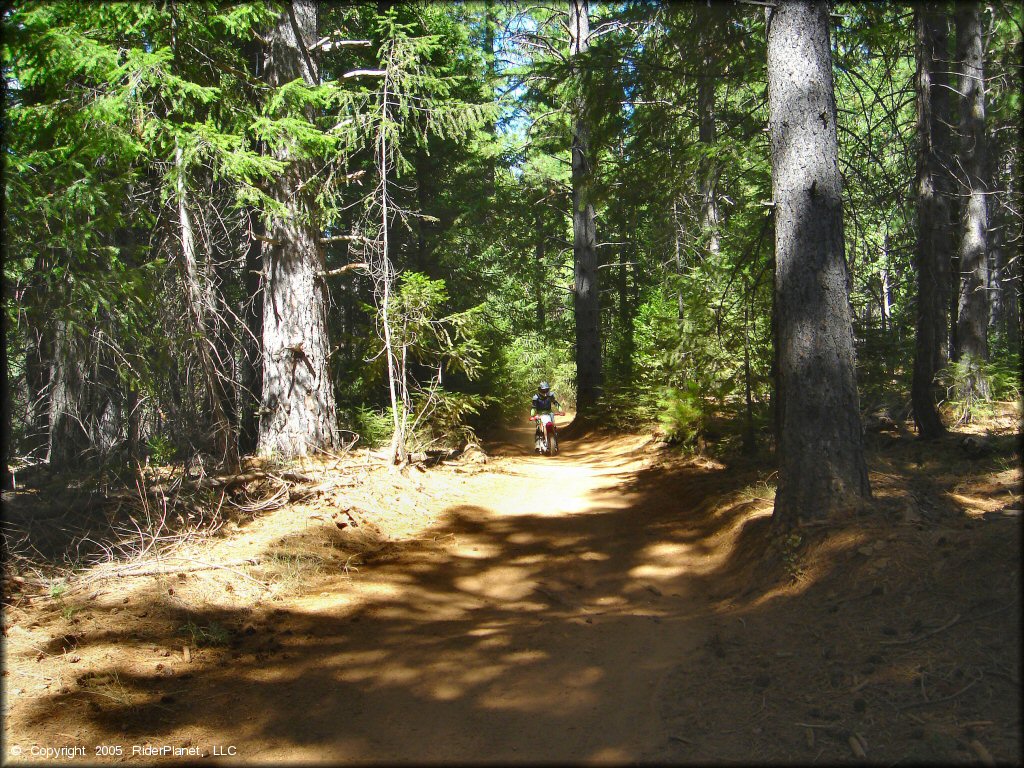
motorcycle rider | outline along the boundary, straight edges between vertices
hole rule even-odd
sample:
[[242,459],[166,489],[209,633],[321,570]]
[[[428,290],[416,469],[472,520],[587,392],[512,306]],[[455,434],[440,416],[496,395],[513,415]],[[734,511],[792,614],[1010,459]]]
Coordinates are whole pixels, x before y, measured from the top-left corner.
[[545,422],[552,421],[552,412],[555,407],[559,410],[553,412],[561,417],[565,415],[561,405],[557,398],[551,391],[547,381],[541,381],[538,387],[538,391],[532,397],[530,421],[537,421],[537,428],[535,432],[536,451],[542,451],[543,441],[542,429]]

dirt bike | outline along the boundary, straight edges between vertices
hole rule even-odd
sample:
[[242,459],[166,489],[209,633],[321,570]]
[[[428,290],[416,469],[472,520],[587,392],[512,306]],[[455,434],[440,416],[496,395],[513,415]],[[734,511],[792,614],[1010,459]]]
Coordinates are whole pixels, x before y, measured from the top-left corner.
[[538,422],[535,434],[535,449],[537,453],[550,456],[558,455],[558,447],[557,429],[554,420],[553,415],[565,416],[565,412],[556,412],[555,414],[545,413],[530,417],[531,421]]

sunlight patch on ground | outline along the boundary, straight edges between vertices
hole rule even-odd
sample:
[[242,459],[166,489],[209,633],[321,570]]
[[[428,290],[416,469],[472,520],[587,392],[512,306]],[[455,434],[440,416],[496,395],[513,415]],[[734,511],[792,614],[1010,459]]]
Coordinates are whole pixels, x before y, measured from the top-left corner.
[[624,749],[617,747],[603,747],[592,755],[586,762],[602,764],[608,763],[613,764],[623,764],[629,762],[636,762],[630,758],[634,757]]
[[506,540],[510,543],[517,545],[530,545],[542,541],[541,537],[529,532],[519,532],[509,535]]
[[673,542],[654,542],[645,547],[643,554],[647,557],[657,559],[665,558],[672,559],[686,555],[691,549],[690,545]]
[[618,595],[608,595],[604,596],[601,596],[592,601],[592,604],[601,607],[607,607],[627,605],[628,601],[625,597]]
[[518,566],[537,565],[542,565],[546,563],[550,560],[550,556],[543,554],[537,554],[535,555],[524,555],[510,560],[511,564]]
[[454,556],[472,559],[489,559],[494,558],[500,555],[501,551],[500,547],[479,542],[468,541],[466,542],[461,542],[451,547],[449,550]]
[[699,572],[701,568],[694,568],[692,561],[685,564],[668,565],[642,564],[631,569],[628,573],[631,578],[641,580],[645,579],[666,580],[676,578],[688,572]]
[[482,650],[501,649],[507,647],[510,643],[508,637],[503,634],[484,637],[475,645],[476,648]]
[[[489,690],[479,698],[478,703],[484,709],[520,712],[542,717],[545,711],[559,718],[568,716],[572,711],[592,707],[599,701],[593,686],[601,677],[588,682],[579,681],[579,672],[573,672],[571,677],[554,678],[549,674],[545,675],[543,670],[534,670],[533,674],[516,676],[507,675],[490,686]],[[505,658],[520,664],[526,662],[535,663],[547,659],[547,655],[539,651],[523,651]]]
[[512,567],[496,567],[479,574],[459,578],[455,580],[455,585],[461,590],[493,599],[504,600],[518,600],[526,597],[532,593],[536,586],[536,582],[530,579],[523,578],[523,569]]

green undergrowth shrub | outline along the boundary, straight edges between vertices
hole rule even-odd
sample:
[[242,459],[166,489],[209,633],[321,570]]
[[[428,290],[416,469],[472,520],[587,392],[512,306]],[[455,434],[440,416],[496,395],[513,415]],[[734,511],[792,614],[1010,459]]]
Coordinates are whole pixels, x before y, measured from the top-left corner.
[[412,427],[408,446],[411,451],[422,451],[441,448],[460,448],[468,442],[476,442],[475,431],[469,422],[479,415],[487,400],[486,396],[470,393],[448,391],[442,387],[417,394],[413,399]]
[[347,421],[350,425],[350,429],[359,435],[359,446],[375,448],[385,445],[390,441],[393,431],[393,421],[389,410],[381,411],[367,407],[360,407],[350,413]]
[[707,407],[696,382],[689,382],[679,387],[668,388],[659,402],[660,412],[659,420],[669,442],[687,447],[694,447],[707,419]]
[[596,410],[599,423],[614,430],[633,431],[647,429],[658,422],[659,408],[657,389],[651,385],[637,384],[632,386],[618,387],[606,392],[599,400]]
[[1003,401],[1020,401],[1022,397],[1022,362],[1020,350],[1011,348],[1004,336],[997,336],[993,341],[991,359],[983,368],[990,381],[990,388],[993,399]]
[[991,417],[995,413],[994,402],[1022,401],[1021,358],[1020,353],[1009,349],[1003,340],[998,337],[993,342],[990,360],[980,362],[969,358],[951,362],[938,373],[937,380],[946,390],[945,408],[950,414],[955,423],[960,424],[983,418]]

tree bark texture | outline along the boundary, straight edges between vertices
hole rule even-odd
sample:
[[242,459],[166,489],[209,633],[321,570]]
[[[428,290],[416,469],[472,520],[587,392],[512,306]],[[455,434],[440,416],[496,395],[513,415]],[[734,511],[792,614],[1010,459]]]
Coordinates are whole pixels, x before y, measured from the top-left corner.
[[[577,90],[572,107],[572,147],[571,168],[573,211],[574,293],[577,388],[577,412],[583,414],[594,405],[602,392],[603,376],[600,318],[600,297],[598,279],[598,258],[596,244],[596,219],[591,197],[593,167],[590,145],[590,126],[582,91],[585,79],[577,72]],[[569,0],[570,57],[577,59],[588,49],[589,23],[589,0]]]
[[914,418],[920,437],[933,440],[946,432],[936,406],[935,375],[945,363],[947,316],[946,299],[949,289],[951,257],[949,223],[949,189],[944,180],[943,157],[947,150],[940,142],[948,137],[948,131],[940,125],[948,121],[946,89],[948,80],[944,74],[948,35],[944,21],[933,2],[916,8],[915,21],[916,26],[918,138],[917,175],[917,279],[918,291],[915,354],[911,393]]
[[[306,455],[338,444],[335,396],[329,367],[325,288],[318,276],[323,270],[323,260],[313,202],[303,184],[313,173],[309,163],[295,157],[293,151],[286,147],[275,150],[274,155],[287,165],[275,184],[275,199],[289,207],[289,216],[273,220],[270,237],[273,243],[264,255],[263,372],[259,454],[287,457]],[[265,72],[269,85],[276,88],[301,77],[312,87],[319,83],[319,74],[309,46],[317,40],[317,8],[314,0],[290,0],[270,35]]]
[[41,458],[46,454],[49,441],[49,381],[53,351],[52,332],[46,327],[40,327],[30,324],[27,332],[25,362],[26,396],[26,412],[24,418],[26,429],[25,438],[21,449],[25,455]]
[[[979,362],[988,359],[987,327],[989,318],[988,277],[987,209],[985,99],[982,34],[979,3],[959,3],[955,14],[957,56],[959,63],[960,121],[961,144],[960,159],[961,197],[963,202],[961,214],[961,234],[959,246],[960,274],[960,287],[957,329],[957,359]],[[979,377],[975,384],[985,388]]]
[[785,529],[807,519],[822,518],[870,496],[855,375],[855,352],[844,255],[841,185],[838,163],[837,128],[829,43],[828,4],[812,0],[784,0],[768,11],[767,64],[770,114],[769,118],[775,221],[775,302],[777,317],[778,390],[781,422],[779,453],[780,464],[773,525]]
[[53,355],[50,372],[49,422],[50,426],[48,458],[51,467],[61,470],[71,468],[89,446],[89,435],[82,407],[86,380],[86,343],[74,327],[64,320],[57,320],[55,324]]

